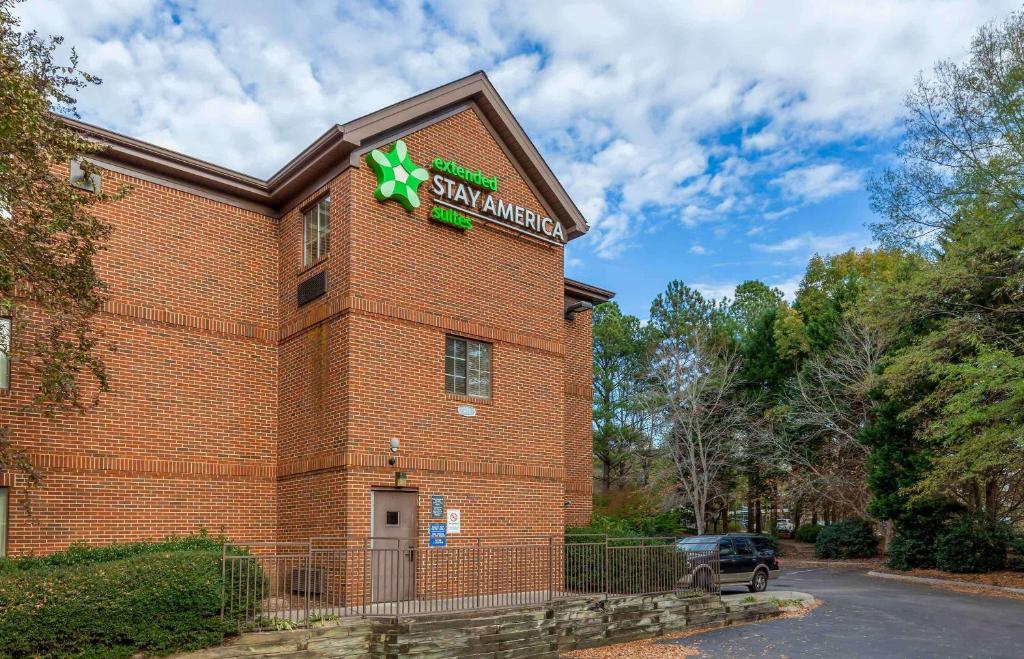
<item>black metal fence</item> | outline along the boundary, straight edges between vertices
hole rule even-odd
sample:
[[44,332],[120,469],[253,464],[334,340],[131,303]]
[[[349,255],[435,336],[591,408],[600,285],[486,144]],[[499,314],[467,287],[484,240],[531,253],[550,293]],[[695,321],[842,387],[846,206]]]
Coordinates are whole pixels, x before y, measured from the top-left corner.
[[319,538],[304,542],[256,543],[243,546],[225,545],[223,553],[223,611],[226,620],[237,622],[240,629],[287,629],[350,616],[402,616],[537,604],[575,596],[628,596],[672,593],[713,594],[719,593],[719,560],[717,551],[681,551],[674,538],[618,538],[603,536],[546,536],[510,542],[507,538],[461,538],[446,547],[430,547],[416,541],[385,538]]

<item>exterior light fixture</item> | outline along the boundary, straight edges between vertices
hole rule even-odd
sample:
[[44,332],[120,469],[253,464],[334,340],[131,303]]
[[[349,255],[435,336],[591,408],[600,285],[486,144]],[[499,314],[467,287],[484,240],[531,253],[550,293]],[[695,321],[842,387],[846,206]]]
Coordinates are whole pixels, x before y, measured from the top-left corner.
[[400,441],[396,438],[392,438],[389,443],[389,449],[392,454],[388,459],[388,464],[392,466],[396,465],[397,461],[397,453],[400,447]]
[[574,320],[576,313],[593,309],[593,304],[585,301],[581,301],[573,304],[565,310],[565,320]]
[[400,472],[395,472],[395,487],[405,487],[407,483],[407,473],[399,471]]

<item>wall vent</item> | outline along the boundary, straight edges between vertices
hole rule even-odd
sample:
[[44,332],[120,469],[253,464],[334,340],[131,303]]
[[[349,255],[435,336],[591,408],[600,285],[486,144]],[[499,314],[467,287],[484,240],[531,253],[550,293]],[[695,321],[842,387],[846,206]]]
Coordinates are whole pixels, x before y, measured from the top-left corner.
[[323,295],[326,291],[326,270],[322,270],[299,284],[297,288],[297,305],[301,306]]

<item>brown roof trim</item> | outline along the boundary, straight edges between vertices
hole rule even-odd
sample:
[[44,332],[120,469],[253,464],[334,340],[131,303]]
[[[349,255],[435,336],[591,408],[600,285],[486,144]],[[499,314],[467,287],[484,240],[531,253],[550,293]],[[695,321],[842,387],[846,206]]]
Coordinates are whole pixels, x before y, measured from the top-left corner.
[[599,304],[610,300],[614,297],[615,293],[611,291],[587,284],[573,279],[565,278],[564,283],[565,295],[594,304]]
[[565,226],[568,240],[582,235],[589,229],[585,219],[491,83],[483,71],[473,74],[331,128],[266,181],[73,119],[61,117],[67,124],[86,135],[109,146],[99,157],[162,177],[182,181],[206,190],[270,209],[278,214],[300,193],[358,150],[383,135],[393,134],[423,122],[424,118],[439,114],[455,105],[472,100],[490,122],[543,198]]

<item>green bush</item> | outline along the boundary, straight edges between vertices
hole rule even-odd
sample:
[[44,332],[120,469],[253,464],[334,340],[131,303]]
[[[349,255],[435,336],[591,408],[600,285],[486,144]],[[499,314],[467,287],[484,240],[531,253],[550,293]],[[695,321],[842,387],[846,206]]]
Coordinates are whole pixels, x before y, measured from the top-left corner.
[[901,511],[895,522],[896,531],[888,549],[889,555],[887,566],[894,569],[907,570],[918,568],[937,568],[936,551],[938,537],[964,513],[961,505],[949,499],[934,498],[915,502]]
[[211,536],[203,532],[194,535],[177,537],[173,536],[161,541],[138,542],[93,546],[82,544],[72,544],[68,549],[40,557],[29,556],[7,559],[0,559],[0,575],[6,572],[44,567],[74,566],[118,560],[149,553],[180,551],[196,551],[203,550],[221,552],[226,539],[222,536]]
[[803,524],[794,532],[794,539],[797,541],[811,544],[815,543],[822,527],[816,524]]
[[877,553],[878,540],[870,523],[862,519],[854,518],[821,528],[815,543],[815,553],[818,558],[831,559],[839,558],[841,559],[871,557]]
[[[71,656],[126,657],[138,652],[157,653],[197,649],[222,642],[226,631],[239,628],[239,616],[257,611],[252,597],[221,617],[222,572],[220,547],[156,552],[133,543],[132,549],[117,548],[75,549],[45,558],[12,560],[0,578],[0,656]],[[104,561],[101,556],[126,556]]]
[[1011,554],[1007,560],[1007,568],[1016,571],[1024,571],[1024,535],[1016,535],[1010,542],[1010,550]]
[[975,516],[964,516],[940,535],[936,544],[936,562],[938,567],[944,571],[958,573],[976,573],[1004,569],[1007,563],[1007,556],[1013,531],[1005,524],[991,521]]
[[937,566],[935,556],[935,545],[915,534],[897,532],[890,543],[888,550],[888,558],[886,564],[890,568],[898,570],[909,570],[917,568],[933,568]]

